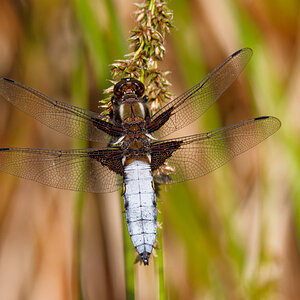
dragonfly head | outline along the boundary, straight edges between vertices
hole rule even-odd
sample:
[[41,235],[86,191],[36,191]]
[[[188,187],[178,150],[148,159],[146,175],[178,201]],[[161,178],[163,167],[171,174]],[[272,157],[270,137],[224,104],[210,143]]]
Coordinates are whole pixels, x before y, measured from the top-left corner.
[[114,93],[115,97],[119,99],[123,97],[124,95],[129,94],[133,94],[137,96],[137,97],[141,97],[144,93],[145,89],[144,84],[138,80],[133,78],[123,78],[115,85],[114,89]]

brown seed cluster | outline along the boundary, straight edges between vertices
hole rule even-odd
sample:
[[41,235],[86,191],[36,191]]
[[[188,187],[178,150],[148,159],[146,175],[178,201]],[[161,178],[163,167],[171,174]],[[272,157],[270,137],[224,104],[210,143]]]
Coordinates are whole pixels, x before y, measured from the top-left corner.
[[[137,25],[131,32],[130,41],[133,52],[126,55],[125,59],[116,61],[112,66],[112,84],[114,84],[124,77],[134,77],[144,83],[146,88],[146,92],[150,99],[150,109],[153,114],[162,106],[162,103],[168,101],[172,95],[167,91],[170,84],[166,77],[169,72],[161,72],[158,68],[158,61],[162,60],[165,53],[164,42],[165,36],[169,31],[172,26],[173,14],[167,7],[166,2],[161,0],[148,0],[141,4],[136,4],[137,8],[136,15]],[[110,108],[109,105],[110,96],[101,102],[101,106],[107,108],[108,112]],[[113,90],[113,86],[104,91],[107,94],[111,94]]]

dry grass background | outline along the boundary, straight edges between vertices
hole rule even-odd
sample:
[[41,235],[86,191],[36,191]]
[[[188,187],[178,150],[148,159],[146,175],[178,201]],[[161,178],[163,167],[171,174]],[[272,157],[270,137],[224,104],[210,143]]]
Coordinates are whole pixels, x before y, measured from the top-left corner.
[[[300,299],[300,261],[299,257],[300,217],[300,117],[300,2],[296,0],[191,0],[187,1],[171,0],[169,6],[174,12],[175,28],[166,40],[167,55],[160,68],[170,71],[171,91],[177,95],[197,83],[214,67],[239,48],[252,47],[255,54],[243,75],[199,122],[183,130],[180,135],[213,129],[249,118],[262,115],[273,115],[282,120],[282,129],[267,141],[211,174],[193,181],[172,186],[162,193],[160,208],[163,221],[162,242],[155,251],[163,256],[163,276],[158,275],[161,267],[155,258],[150,260],[150,266],[134,265],[134,289],[130,290],[125,278],[123,246],[122,217],[122,207],[118,193],[106,195],[82,194],[54,189],[0,173],[0,299],[10,300],[19,299],[152,299]],[[0,75],[14,79],[55,98],[97,111],[97,101],[103,97],[102,91],[109,86],[109,65],[127,53],[127,37],[135,22],[133,1],[111,0],[70,0],[22,1],[0,0]],[[38,123],[1,100],[0,119],[0,146],[7,146],[63,149],[86,147],[84,143],[72,140]]]

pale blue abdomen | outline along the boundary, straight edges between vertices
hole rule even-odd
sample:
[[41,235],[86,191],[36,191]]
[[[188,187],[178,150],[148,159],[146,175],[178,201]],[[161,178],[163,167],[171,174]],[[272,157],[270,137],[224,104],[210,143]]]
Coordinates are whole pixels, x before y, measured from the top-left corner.
[[157,221],[156,197],[155,192],[153,189],[153,179],[150,166],[148,163],[137,160],[126,166],[124,170],[125,174],[124,179],[125,186],[124,201],[125,212],[128,230],[130,236],[133,244],[145,264],[148,264],[148,260],[153,248],[156,239],[157,225],[156,219]]

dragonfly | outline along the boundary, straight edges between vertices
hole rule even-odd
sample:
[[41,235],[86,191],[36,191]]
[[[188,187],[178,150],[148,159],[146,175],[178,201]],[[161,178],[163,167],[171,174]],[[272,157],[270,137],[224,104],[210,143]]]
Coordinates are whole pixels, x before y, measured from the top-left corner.
[[148,106],[149,99],[145,92],[145,84],[134,78],[124,78],[115,84],[111,101],[111,109],[109,115],[103,115],[55,100],[33,89],[11,79],[4,78],[0,79],[0,95],[16,107],[52,129],[71,137],[99,143],[99,148],[60,150],[0,147],[0,171],[56,188],[97,193],[109,193],[122,189],[128,232],[141,261],[147,266],[156,240],[157,226],[157,187],[161,184],[173,184],[203,176],[218,168],[236,156],[255,146],[276,132],[282,126],[278,118],[270,116],[262,116],[250,119],[209,132],[169,139],[163,138],[197,120],[221,95],[235,80],[243,70],[252,56],[252,49],[244,48],[235,52],[213,70],[199,83],[163,106],[160,110],[152,115]]

